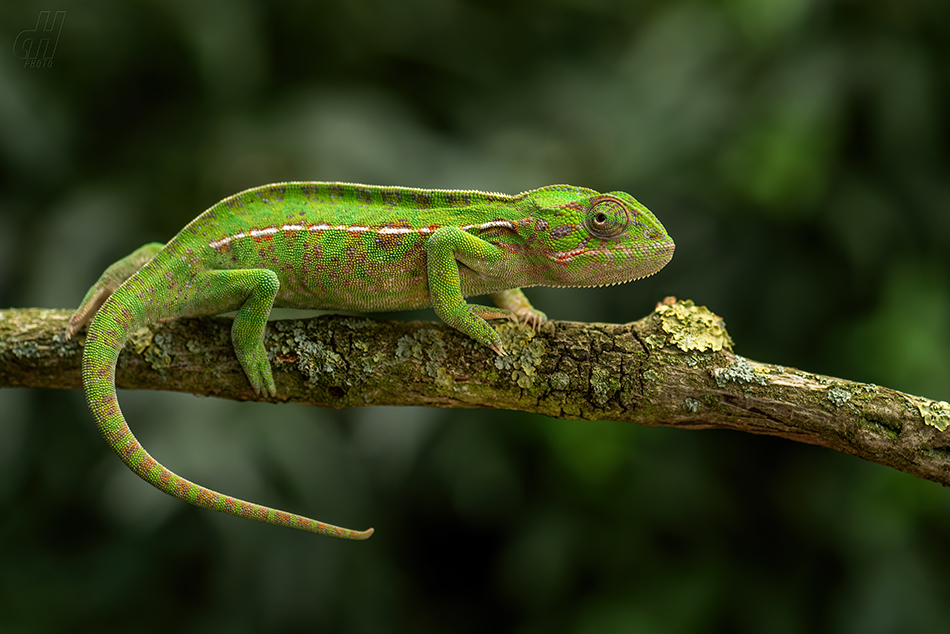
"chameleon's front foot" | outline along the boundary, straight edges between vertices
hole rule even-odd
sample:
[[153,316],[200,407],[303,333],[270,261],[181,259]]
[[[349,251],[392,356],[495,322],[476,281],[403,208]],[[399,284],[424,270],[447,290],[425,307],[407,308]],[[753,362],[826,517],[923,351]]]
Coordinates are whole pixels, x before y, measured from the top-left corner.
[[487,323],[486,319],[506,319],[517,321],[516,317],[511,311],[501,308],[463,303],[451,307],[435,306],[436,313],[444,322],[460,331],[493,351],[500,356],[507,356],[498,333]]

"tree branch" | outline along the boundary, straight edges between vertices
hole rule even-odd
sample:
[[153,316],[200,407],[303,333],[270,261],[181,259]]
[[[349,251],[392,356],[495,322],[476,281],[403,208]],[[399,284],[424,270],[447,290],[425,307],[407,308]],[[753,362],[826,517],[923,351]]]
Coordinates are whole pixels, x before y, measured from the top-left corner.
[[[373,405],[411,405],[521,410],[565,419],[608,420],[693,429],[720,428],[778,436],[842,451],[947,485],[950,479],[950,405],[876,386],[818,375],[776,365],[755,362],[736,355],[720,318],[702,307],[668,298],[643,320],[623,325],[548,321],[536,335],[529,327],[505,323],[496,326],[510,355],[502,358],[441,323],[389,322],[341,316],[270,322],[265,341],[280,393],[276,399],[254,395],[236,359],[230,341],[229,318],[184,319],[140,329],[129,342],[119,360],[116,383],[121,388],[170,390],[241,400],[282,400],[333,408]],[[65,342],[63,334],[70,310],[13,309],[0,311],[0,387],[80,388],[81,340]]]

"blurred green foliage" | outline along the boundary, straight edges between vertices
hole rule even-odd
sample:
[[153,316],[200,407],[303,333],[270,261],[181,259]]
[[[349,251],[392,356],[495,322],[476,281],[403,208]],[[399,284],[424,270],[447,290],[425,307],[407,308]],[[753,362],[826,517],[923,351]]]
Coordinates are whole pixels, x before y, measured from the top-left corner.
[[[741,355],[950,400],[950,74],[950,4],[935,0],[400,0],[169,2],[89,0],[58,7],[30,1],[0,7],[0,223],[0,306],[75,306],[105,266],[146,242],[167,239],[199,212],[228,194],[267,182],[298,179],[518,191],[559,182],[631,192],[659,215],[679,245],[673,262],[654,279],[609,289],[538,289],[528,293],[552,318],[625,322],[646,314],[665,294],[694,299],[726,318]],[[0,631],[406,632],[934,632],[950,621],[950,495],[938,486],[854,458],[777,439],[550,420],[507,412],[376,409],[343,412],[198,399],[185,395],[125,392],[122,405],[142,442],[172,469],[219,490],[377,533],[367,544],[342,543],[196,510],[156,492],[129,473],[98,438],[80,393],[0,391]],[[27,68],[9,49],[20,31],[34,28],[39,10],[69,10],[51,68]]]

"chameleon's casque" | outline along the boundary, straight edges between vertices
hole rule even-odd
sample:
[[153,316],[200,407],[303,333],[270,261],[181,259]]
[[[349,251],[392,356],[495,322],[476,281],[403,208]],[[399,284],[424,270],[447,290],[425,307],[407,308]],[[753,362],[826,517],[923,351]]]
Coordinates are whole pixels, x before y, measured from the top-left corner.
[[[373,531],[353,531],[225,496],[177,476],[149,456],[129,430],[116,400],[115,367],[119,352],[135,329],[160,320],[237,311],[232,330],[235,352],[255,392],[277,393],[262,339],[272,306],[367,311],[396,310],[432,306],[441,319],[497,353],[505,354],[499,336],[484,319],[511,318],[539,326],[547,317],[532,307],[519,288],[531,286],[598,286],[629,281],[651,275],[671,260],[675,246],[656,216],[624,192],[601,193],[567,185],[551,186],[512,196],[474,191],[430,190],[323,182],[288,182],[247,190],[221,201],[196,218],[166,245],[151,243],[112,265],[89,291],[65,332],[70,337],[90,320],[83,360],[83,376],[87,399],[103,437],[134,472],[163,491],[196,505],[261,521],[349,539],[366,539]],[[467,304],[463,297],[490,293],[497,307]]]

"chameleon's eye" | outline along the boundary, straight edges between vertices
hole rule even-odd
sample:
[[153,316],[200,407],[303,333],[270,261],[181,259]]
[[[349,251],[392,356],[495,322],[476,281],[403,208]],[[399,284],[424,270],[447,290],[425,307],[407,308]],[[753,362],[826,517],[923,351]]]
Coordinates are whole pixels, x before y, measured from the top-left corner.
[[592,235],[602,239],[614,239],[625,231],[629,222],[627,207],[622,201],[611,196],[603,196],[592,205],[588,213],[587,223]]

